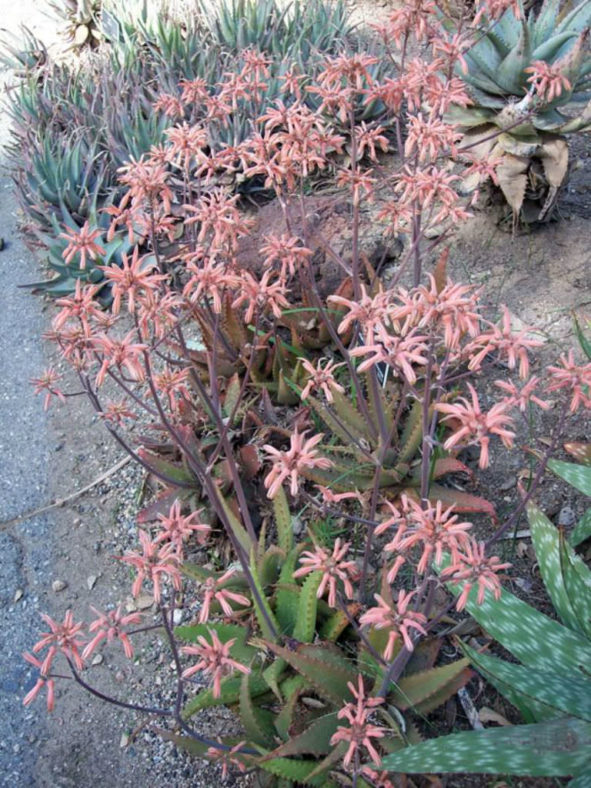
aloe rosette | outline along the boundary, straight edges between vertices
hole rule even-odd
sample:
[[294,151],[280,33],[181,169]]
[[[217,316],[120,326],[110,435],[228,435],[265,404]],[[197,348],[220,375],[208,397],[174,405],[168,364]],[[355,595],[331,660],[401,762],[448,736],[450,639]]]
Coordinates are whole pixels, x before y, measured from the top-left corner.
[[[499,186],[506,201],[514,212],[527,222],[546,220],[552,216],[559,190],[567,178],[569,154],[565,135],[586,130],[591,126],[591,58],[589,52],[589,27],[591,23],[591,2],[583,0],[574,5],[556,0],[545,0],[537,14],[532,11],[527,16],[521,6],[519,17],[511,6],[498,21],[481,20],[474,45],[465,53],[465,71],[458,65],[458,74],[466,83],[473,103],[466,107],[453,106],[450,115],[464,135],[463,146],[470,146],[470,157],[494,161]],[[465,184],[468,190],[476,186],[476,176]]]

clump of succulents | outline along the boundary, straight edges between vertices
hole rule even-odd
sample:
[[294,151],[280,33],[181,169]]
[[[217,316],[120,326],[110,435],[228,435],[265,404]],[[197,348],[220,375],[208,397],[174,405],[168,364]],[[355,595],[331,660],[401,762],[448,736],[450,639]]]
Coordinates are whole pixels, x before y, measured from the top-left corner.
[[[466,83],[473,103],[466,107],[454,107],[452,116],[464,134],[463,142],[472,157],[493,161],[502,194],[514,213],[526,222],[549,220],[553,215],[559,191],[567,179],[569,154],[566,135],[588,129],[591,123],[591,57],[589,53],[589,27],[591,23],[591,3],[583,0],[574,5],[555,0],[544,0],[539,12],[526,14],[522,6],[510,7],[497,22],[481,18],[476,43],[464,54],[465,68],[458,66],[458,73]],[[583,102],[583,109],[570,110]]]

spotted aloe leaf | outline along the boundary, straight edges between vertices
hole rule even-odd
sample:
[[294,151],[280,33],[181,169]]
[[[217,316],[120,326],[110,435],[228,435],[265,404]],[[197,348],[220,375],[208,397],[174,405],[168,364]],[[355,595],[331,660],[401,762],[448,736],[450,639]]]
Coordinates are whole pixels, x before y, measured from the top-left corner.
[[579,631],[580,625],[567,590],[561,564],[559,541],[559,532],[555,527],[535,505],[528,505],[528,512],[532,541],[546,588],[556,610],[564,624],[575,631]]
[[576,547],[591,536],[591,508],[587,510],[587,511],[579,521],[569,536],[569,542],[571,546]]
[[[478,590],[475,586],[469,593],[466,607],[468,611],[484,630],[504,647],[512,652],[524,665],[543,671],[551,672],[558,671],[566,675],[585,675],[583,666],[591,664],[591,642],[587,639],[550,618],[503,589],[497,600],[488,592],[480,605],[477,601]],[[450,583],[447,588],[453,593],[458,593],[458,587]]]
[[562,576],[564,580],[564,587],[577,623],[576,629],[591,639],[591,572],[580,557],[576,554],[572,546],[565,540],[564,535],[560,532],[559,537],[560,567]]
[[382,767],[391,772],[422,773],[428,772],[437,773],[463,772],[539,776],[568,776],[580,774],[588,768],[591,743],[591,722],[568,717],[530,725],[511,726],[459,733],[430,740],[387,756],[383,759]]
[[497,689],[511,701],[510,695],[506,693],[507,689],[517,692],[525,699],[544,704],[553,711],[554,718],[564,714],[591,721],[591,679],[581,678],[534,670],[530,667],[519,665],[488,655],[479,653],[467,645],[463,645],[463,649],[472,662],[487,679],[492,679]]
[[575,459],[586,466],[591,466],[591,443],[575,442],[577,443],[568,443],[564,445],[565,450]]
[[555,473],[585,495],[591,497],[591,467],[561,461],[553,459],[548,462],[548,467]]

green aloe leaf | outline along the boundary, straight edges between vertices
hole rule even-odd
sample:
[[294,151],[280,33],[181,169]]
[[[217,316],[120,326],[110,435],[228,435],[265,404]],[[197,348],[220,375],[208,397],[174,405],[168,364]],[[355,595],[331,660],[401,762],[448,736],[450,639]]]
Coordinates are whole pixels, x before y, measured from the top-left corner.
[[555,673],[541,672],[525,666],[513,664],[492,656],[480,653],[464,644],[463,649],[477,669],[484,674],[487,679],[494,678],[497,689],[504,694],[503,686],[519,693],[529,700],[540,702],[554,709],[554,716],[560,716],[561,713],[591,721],[591,680],[559,675]]
[[529,504],[527,510],[533,544],[544,583],[554,606],[560,618],[564,624],[575,631],[579,631],[579,623],[566,589],[561,566],[559,543],[559,532],[555,527],[535,505]]
[[413,404],[410,411],[406,417],[405,426],[401,439],[399,452],[397,458],[397,462],[402,463],[411,461],[416,455],[422,440],[422,406],[420,401],[416,400]]
[[385,757],[381,766],[391,772],[423,773],[443,773],[458,772],[539,776],[570,776],[588,768],[591,743],[591,723],[575,718],[565,718],[531,725],[511,726],[459,733],[430,740]]
[[[205,689],[200,692],[186,704],[182,712],[183,719],[187,719],[199,711],[215,706],[238,704],[240,697],[242,674],[238,675],[231,675],[223,679],[221,683],[221,691],[219,697],[214,697],[212,688]],[[249,690],[252,698],[262,695],[269,691],[269,687],[260,672],[248,674]]]
[[[582,666],[591,664],[591,645],[588,640],[550,618],[503,589],[497,600],[488,592],[480,606],[477,601],[478,590],[476,586],[470,590],[466,607],[468,611],[486,632],[517,657],[523,664],[539,670],[549,672],[558,671],[566,675],[585,675]],[[458,593],[458,586],[448,582],[448,589],[454,594]]]
[[263,760],[258,762],[258,766],[262,769],[280,778],[302,785],[321,786],[328,788],[334,786],[334,783],[327,781],[324,775],[312,777],[310,775],[315,771],[317,764],[316,760],[311,761],[297,760],[286,758],[275,758],[267,761]]
[[278,537],[279,547],[288,555],[293,547],[293,533],[292,520],[287,497],[284,488],[280,487],[278,492],[273,501],[273,508]]
[[[290,732],[293,724],[296,708],[299,702],[300,696],[307,686],[305,678],[299,675],[289,677],[280,686],[281,695],[285,698],[285,703],[275,718],[274,724],[277,731],[280,736],[284,741],[288,741],[290,737]],[[285,660],[280,661],[286,666]]]
[[324,755],[330,751],[330,739],[335,732],[338,724],[337,713],[334,712],[323,716],[311,723],[304,732],[292,738],[271,753],[270,755],[274,757],[283,757],[294,755],[312,754],[317,756]]
[[356,680],[357,673],[341,655],[324,646],[317,646],[302,644],[294,650],[278,646],[274,644],[268,644],[272,651],[277,655],[281,657],[311,684],[322,698],[340,707],[345,700],[349,700],[351,695],[347,684]]
[[273,723],[273,716],[271,712],[256,706],[250,693],[249,676],[244,674],[241,681],[239,704],[241,723],[249,740],[256,744],[266,747],[272,747],[274,744],[274,739],[275,731]]
[[265,638],[269,640],[275,640],[275,635],[271,628],[273,627],[278,635],[282,630],[271,608],[257,568],[256,556],[254,548],[251,553],[250,566],[252,581],[258,593],[257,595],[253,595],[253,604],[257,621]]
[[584,494],[591,497],[591,467],[552,459],[548,463],[549,468],[560,477]]
[[402,710],[412,708],[419,713],[427,713],[443,703],[469,681],[473,674],[469,667],[469,659],[461,659],[447,665],[422,671],[402,678],[392,696],[394,704]]
[[576,547],[591,536],[591,508],[586,511],[586,512],[575,527],[569,537],[569,543],[574,547]]
[[312,643],[316,632],[316,624],[318,604],[317,592],[323,577],[323,573],[319,571],[308,575],[300,591],[297,618],[293,632],[293,639],[307,643]]
[[566,592],[577,622],[576,630],[584,634],[591,639],[591,572],[580,557],[576,554],[572,546],[567,542],[562,533],[559,533],[560,566]]

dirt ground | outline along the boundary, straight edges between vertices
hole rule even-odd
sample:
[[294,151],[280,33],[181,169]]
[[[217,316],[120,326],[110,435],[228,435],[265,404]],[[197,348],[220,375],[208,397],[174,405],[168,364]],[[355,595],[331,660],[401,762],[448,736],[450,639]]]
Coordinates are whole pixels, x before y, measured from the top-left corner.
[[[453,242],[450,274],[456,278],[484,285],[492,308],[504,303],[526,324],[538,326],[548,337],[544,358],[569,346],[573,338],[571,310],[576,309],[591,314],[591,139],[578,140],[574,153],[577,165],[561,204],[563,220],[515,237],[499,229],[487,213],[478,213],[460,229]],[[138,718],[88,697],[79,688],[58,684],[56,710],[43,724],[42,734],[28,745],[36,752],[33,785],[66,787],[98,784],[116,788],[128,786],[209,786],[219,783],[219,772],[183,755],[147,731],[133,732]],[[82,496],[50,513],[53,560],[46,587],[38,590],[39,608],[58,618],[71,606],[80,618],[88,616],[89,605],[101,606],[129,598],[130,573],[112,558],[134,545],[136,534],[134,515],[142,499],[144,481],[142,472],[129,463]],[[68,496],[96,480],[123,460],[123,454],[110,440],[103,427],[92,419],[89,405],[80,398],[50,411],[47,502]],[[136,669],[109,649],[104,659],[89,669],[89,681],[120,698],[165,699],[171,660],[163,642],[138,641]],[[510,510],[517,497],[513,482],[523,458],[515,452],[496,456],[488,479],[485,473],[479,494],[501,497],[501,510]],[[561,485],[549,480],[543,493],[548,512],[556,517],[563,506],[580,507],[580,502]],[[528,582],[517,586],[535,603],[543,593],[527,552],[516,576]],[[356,3],[356,12],[365,20],[387,11],[388,3]],[[591,423],[581,419],[571,440],[589,439]],[[31,709],[31,714],[46,717],[40,703]],[[496,781],[483,778],[477,785],[490,786]],[[204,721],[214,731],[220,720]],[[5,782],[0,774],[0,785],[19,785],[18,781]],[[451,778],[447,786],[466,785]],[[37,13],[37,3],[32,3],[31,13]],[[10,708],[3,707],[2,714],[11,714]],[[17,693],[13,703],[21,703]]]

